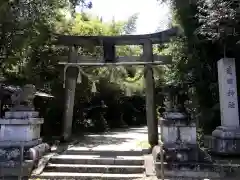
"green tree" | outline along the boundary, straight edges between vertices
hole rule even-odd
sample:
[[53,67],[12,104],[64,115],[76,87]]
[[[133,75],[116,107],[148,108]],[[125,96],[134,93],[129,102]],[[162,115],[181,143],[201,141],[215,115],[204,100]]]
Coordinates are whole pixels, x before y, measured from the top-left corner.
[[[223,54],[221,51],[223,48],[220,41],[212,41],[206,34],[200,33],[204,28],[204,23],[202,19],[206,19],[205,21],[208,25],[212,23],[207,20],[210,16],[206,15],[213,13],[207,9],[205,3],[202,1],[184,1],[170,0],[173,18],[173,23],[178,25],[183,31],[184,35],[176,40],[168,44],[169,49],[164,52],[173,56],[174,64],[168,67],[168,80],[186,88],[185,91],[188,91],[191,96],[191,106],[195,115],[199,118],[200,122],[208,133],[212,132],[215,126],[219,124],[219,113],[218,95],[217,72],[217,60],[219,60]],[[209,28],[209,32],[214,29]],[[215,112],[216,106],[218,110]]]

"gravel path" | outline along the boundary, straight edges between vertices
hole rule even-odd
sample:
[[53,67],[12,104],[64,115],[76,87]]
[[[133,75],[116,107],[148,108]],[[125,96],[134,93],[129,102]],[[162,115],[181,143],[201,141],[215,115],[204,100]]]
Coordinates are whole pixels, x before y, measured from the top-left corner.
[[123,129],[117,130],[101,134],[90,134],[83,136],[85,137],[72,147],[70,147],[70,149],[74,149],[75,148],[83,150],[112,150],[119,151],[124,150],[122,151],[135,150],[139,150],[143,149],[139,146],[139,142],[143,141],[147,141],[148,136],[147,133],[147,127],[145,126],[146,127],[142,127]]

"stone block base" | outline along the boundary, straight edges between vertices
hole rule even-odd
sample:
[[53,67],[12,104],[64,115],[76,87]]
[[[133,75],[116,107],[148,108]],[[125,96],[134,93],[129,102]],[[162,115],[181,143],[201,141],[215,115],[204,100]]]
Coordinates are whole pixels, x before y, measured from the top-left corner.
[[[211,171],[194,171],[190,169],[181,169],[177,170],[164,170],[164,177],[167,178],[185,179],[187,178],[194,179],[211,179],[209,178],[215,179],[219,179],[223,177],[220,173]],[[156,171],[156,175],[159,179],[161,176],[161,171]]]
[[232,127],[218,126],[212,133],[212,141],[211,146],[210,148],[213,153],[216,153],[222,155],[240,155],[240,128]]
[[[165,177],[170,178],[174,177],[185,178],[189,177],[196,178],[205,178],[210,177],[215,178],[219,177],[220,173],[222,172],[214,164],[210,157],[209,159],[208,154],[207,154],[200,149],[197,145],[189,145],[187,146],[189,149],[181,147],[176,146],[171,149],[171,147],[167,146],[164,144],[163,149],[164,147],[164,158],[163,163],[164,173]],[[161,147],[159,146],[155,146],[152,153],[155,169],[156,174],[159,178],[161,175],[162,164],[160,159]],[[169,156],[170,158],[167,157]]]
[[162,119],[159,123],[162,127],[162,131],[163,142],[166,143],[174,143],[180,138],[183,143],[185,143],[196,144],[197,140],[196,130],[196,124],[192,122],[193,123],[187,123],[186,121],[174,120],[166,120]]
[[29,154],[29,148],[33,147],[37,145],[42,142],[41,138],[36,140],[25,142],[8,142],[6,141],[0,142],[0,168],[2,167],[11,168],[21,164],[22,160],[25,159],[30,159]]
[[26,161],[24,162],[23,162],[21,166],[16,166],[8,167],[0,166],[0,178],[7,179],[9,178],[7,177],[15,177],[15,179],[18,179],[19,176],[25,177],[29,177],[31,174],[32,170],[34,166],[34,165],[33,161]]
[[[181,166],[183,165],[175,166],[173,164],[172,168],[167,168],[168,165],[165,161],[164,166],[164,171],[163,173],[165,178],[180,179],[184,180],[189,179],[209,179],[211,178],[215,179],[219,179],[225,176],[225,174],[220,171],[216,169],[216,170],[210,167],[209,168],[209,164],[204,165],[206,164],[192,163],[193,167],[194,166],[198,168],[196,168],[192,167],[192,168]],[[144,158],[145,162],[144,164],[147,177],[148,176],[154,176],[156,175],[160,180],[161,178],[161,162],[155,162],[153,156],[151,155],[146,156]],[[188,163],[188,165],[191,164],[191,163]]]
[[8,111],[6,112],[5,113],[5,118],[8,119],[23,119],[34,118],[38,118],[39,116],[39,112],[35,111],[16,111],[10,112],[12,111]]
[[43,125],[43,119],[41,118],[31,118],[27,119],[0,119],[0,141],[16,141],[14,142],[21,141],[31,141],[31,140],[40,138],[40,128],[42,123]]

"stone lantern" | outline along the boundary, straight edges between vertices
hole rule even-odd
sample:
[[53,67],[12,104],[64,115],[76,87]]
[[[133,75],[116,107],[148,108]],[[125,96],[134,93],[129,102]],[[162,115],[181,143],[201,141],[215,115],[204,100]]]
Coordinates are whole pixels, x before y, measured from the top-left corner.
[[33,167],[36,162],[45,152],[49,150],[49,146],[45,143],[42,143],[42,140],[40,136],[40,131],[41,125],[44,121],[44,119],[39,117],[39,112],[35,111],[33,104],[33,100],[36,94],[36,90],[34,85],[28,84],[22,88],[10,87],[9,85],[9,90],[14,90],[11,96],[12,108],[4,114],[4,115],[0,121],[0,175],[5,177],[12,176],[20,178],[29,176]]
[[[209,168],[209,164],[212,164],[211,158],[199,148],[197,141],[196,126],[194,122],[190,118],[184,106],[184,102],[187,98],[186,94],[180,93],[182,89],[177,87],[171,86],[165,87],[166,101],[165,103],[166,107],[166,112],[165,112],[162,120],[160,121],[161,127],[162,144],[158,147],[154,147],[153,154],[155,166],[156,173],[158,177],[162,176],[163,171],[160,169],[164,168],[164,177],[174,176],[179,175],[185,171],[185,173],[191,174],[193,170],[197,170],[199,168],[198,164],[201,163],[205,164]],[[198,174],[201,168],[206,169],[205,165],[199,169]],[[212,176],[218,176],[216,173]],[[159,155],[164,152],[163,156]],[[161,148],[164,151],[160,151]]]

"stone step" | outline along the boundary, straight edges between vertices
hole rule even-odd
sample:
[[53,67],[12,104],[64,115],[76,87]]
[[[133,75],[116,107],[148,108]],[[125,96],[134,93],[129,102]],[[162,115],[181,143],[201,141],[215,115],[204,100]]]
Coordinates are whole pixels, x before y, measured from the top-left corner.
[[86,149],[79,147],[74,147],[70,148],[62,154],[73,155],[97,155],[109,157],[118,156],[141,156],[143,155],[143,151],[141,150],[129,150],[125,151],[119,150],[96,150]]
[[78,173],[76,172],[85,173],[102,173],[121,174],[131,174],[144,173],[144,166],[128,165],[98,165],[80,164],[47,164],[49,165],[45,168],[44,172],[69,172]]
[[[197,171],[183,170],[179,170],[171,171],[165,170],[164,173],[164,177],[168,178],[172,179],[170,178],[189,179],[217,179],[221,179],[223,178],[220,173],[208,171]],[[161,177],[161,172],[159,171],[156,172],[157,177]]]
[[55,156],[50,159],[50,163],[55,164],[81,164],[100,165],[144,165],[144,160],[142,156],[123,156],[109,157],[105,157],[90,155],[57,155],[59,156]]
[[47,179],[49,180],[54,179],[54,180],[58,179],[60,180],[65,179],[65,180],[69,179],[74,180],[72,179],[78,180],[76,179],[83,180],[104,180],[135,180],[144,178],[144,174],[111,174],[93,173],[74,173],[56,172],[45,172],[40,175],[34,176],[33,176],[29,179]]
[[[236,164],[222,163],[208,163],[196,162],[190,161],[188,162],[172,162],[174,163],[170,162],[163,162],[164,164],[164,168],[169,170],[170,169],[189,169],[201,171],[205,171],[214,169],[214,171],[219,171],[224,168],[227,169],[227,168],[236,169],[240,167],[240,166]],[[161,167],[161,162],[155,162],[154,165],[158,168],[160,169]]]

